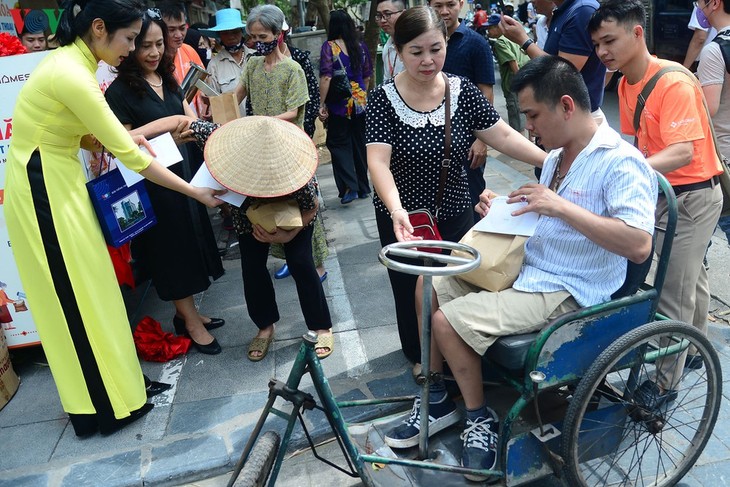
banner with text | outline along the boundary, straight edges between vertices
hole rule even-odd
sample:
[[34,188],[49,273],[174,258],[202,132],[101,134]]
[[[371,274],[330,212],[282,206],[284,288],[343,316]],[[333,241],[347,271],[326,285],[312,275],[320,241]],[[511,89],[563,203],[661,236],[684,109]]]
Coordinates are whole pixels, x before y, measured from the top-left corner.
[[16,99],[21,88],[39,62],[46,56],[49,52],[39,52],[30,54],[0,57],[0,222],[0,321],[10,348],[41,343],[29,310],[33,303],[28,303],[25,296],[14,259],[8,235],[3,209],[6,162],[12,135],[12,114]]

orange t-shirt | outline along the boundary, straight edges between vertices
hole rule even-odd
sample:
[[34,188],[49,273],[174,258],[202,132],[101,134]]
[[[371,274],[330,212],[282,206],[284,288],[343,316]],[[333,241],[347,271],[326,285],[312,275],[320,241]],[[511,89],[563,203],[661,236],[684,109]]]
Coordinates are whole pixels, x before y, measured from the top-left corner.
[[[671,185],[681,185],[705,181],[723,172],[717,156],[706,112],[704,108],[702,91],[697,83],[682,72],[670,72],[662,76],[648,98],[640,120],[638,135],[638,148],[647,157],[657,153],[672,144],[692,141],[694,146],[692,161],[687,165],[665,174]],[[653,58],[642,80],[631,86],[624,77],[620,82],[618,90],[619,98],[621,131],[628,135],[636,135],[633,125],[633,120],[638,96],[647,82],[663,67],[676,64],[671,61]]]
[[[178,50],[174,57],[174,62],[175,68],[174,75],[179,85],[181,85],[186,75],[190,69],[189,63],[192,61],[202,67],[204,66],[197,52],[190,46],[184,43]],[[196,114],[206,113],[199,93],[197,93],[191,104],[195,110]]]

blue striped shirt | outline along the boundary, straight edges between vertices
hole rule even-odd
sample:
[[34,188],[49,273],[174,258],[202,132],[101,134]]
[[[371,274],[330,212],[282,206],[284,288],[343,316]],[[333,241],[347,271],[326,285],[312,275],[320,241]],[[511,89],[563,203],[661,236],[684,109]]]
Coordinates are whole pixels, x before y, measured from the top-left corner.
[[[599,128],[588,145],[579,153],[558,190],[558,195],[600,216],[619,218],[628,225],[654,234],[654,211],[658,193],[656,176],[639,151],[620,137],[618,133],[604,123]],[[609,251],[590,240],[558,217],[540,216],[534,235],[526,242],[523,268],[513,287],[518,290],[530,292],[543,292],[568,291],[582,307],[607,301],[622,284],[625,278],[627,262],[625,258]],[[551,152],[544,163],[540,184],[550,185],[561,149]]]

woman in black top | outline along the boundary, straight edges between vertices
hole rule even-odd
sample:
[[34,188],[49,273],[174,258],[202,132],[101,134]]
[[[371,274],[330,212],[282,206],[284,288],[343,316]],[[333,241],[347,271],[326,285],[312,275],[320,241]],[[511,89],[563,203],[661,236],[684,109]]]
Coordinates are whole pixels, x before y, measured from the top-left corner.
[[[499,115],[474,84],[462,77],[447,75],[448,85],[441,71],[446,57],[446,28],[441,18],[429,7],[416,8],[405,11],[396,22],[393,40],[406,69],[370,93],[368,103],[366,140],[368,165],[376,193],[374,199],[378,229],[382,245],[415,239],[407,211],[424,208],[435,214],[435,202],[445,145],[445,89],[450,91],[451,148],[450,157],[452,161],[464,160],[470,147],[472,134],[490,146],[514,158],[540,167],[546,154],[500,119]],[[459,241],[473,224],[471,203],[465,169],[459,164],[452,163],[449,169],[439,216],[438,226],[444,240]],[[388,271],[394,297],[399,332],[404,354],[413,362],[420,363],[420,345],[415,305],[415,291],[417,276]]]
[[[208,289],[211,277],[216,279],[224,273],[211,225],[205,207],[185,196],[145,180],[157,219],[157,225],[134,239],[132,245],[133,254],[151,278],[161,300],[174,301],[176,312],[173,321],[177,333],[189,335],[198,350],[208,354],[219,354],[221,350],[217,340],[207,331],[223,325],[223,320],[209,318],[199,314],[194,304],[193,295]],[[166,26],[155,10],[148,10],[143,19],[141,31],[135,42],[135,51],[119,65],[117,79],[110,85],[105,94],[107,101],[117,117],[129,130],[150,138],[166,131],[176,116],[183,126],[194,118],[173,75],[174,67],[172,60],[165,53]],[[192,138],[181,137],[177,131],[176,141],[184,160],[169,168],[188,182],[193,175],[185,143]]]

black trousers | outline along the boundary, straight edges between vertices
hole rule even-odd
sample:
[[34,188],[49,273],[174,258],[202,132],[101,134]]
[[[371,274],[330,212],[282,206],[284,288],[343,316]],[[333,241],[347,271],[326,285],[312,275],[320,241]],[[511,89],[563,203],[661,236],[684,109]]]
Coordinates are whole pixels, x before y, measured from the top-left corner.
[[[416,308],[415,296],[417,276],[394,271],[388,270],[389,278],[395,303],[396,317],[402,349],[408,360],[414,363],[421,363],[421,353]],[[443,239],[449,241],[458,242],[473,225],[472,209],[466,209],[459,215],[450,219],[438,222],[438,227]],[[384,246],[396,242],[392,221],[389,215],[376,209],[376,219],[381,245]],[[397,261],[414,265],[421,265],[421,260],[396,258]]]
[[479,197],[486,188],[486,183],[484,179],[484,166],[481,166],[475,169],[470,169],[471,161],[467,159],[464,163],[467,176],[472,208],[473,224],[477,223],[481,218],[473,209],[479,202]]
[[360,193],[370,193],[370,187],[367,172],[367,163],[365,143],[365,114],[354,116],[350,119],[335,115],[330,115],[328,120],[326,145],[331,154],[335,182],[338,190],[338,196],[342,198],[348,189]]
[[[322,285],[313,261],[311,240],[313,228],[309,226],[300,231],[290,242],[283,244],[288,267],[295,282],[302,311],[308,330],[324,330],[332,327],[331,318]],[[263,329],[279,321],[280,318],[276,301],[274,287],[266,265],[269,253],[269,244],[260,242],[254,238],[252,234],[238,235],[240,247],[244,294],[250,318],[259,329]]]

